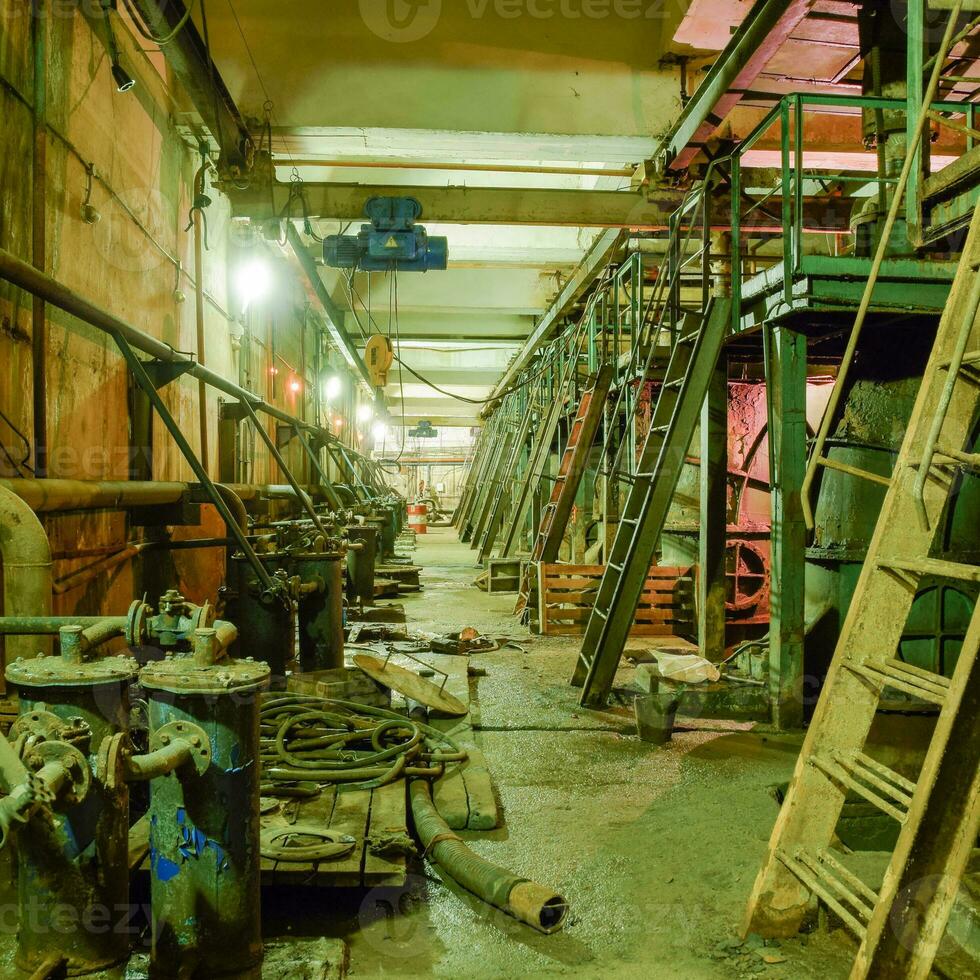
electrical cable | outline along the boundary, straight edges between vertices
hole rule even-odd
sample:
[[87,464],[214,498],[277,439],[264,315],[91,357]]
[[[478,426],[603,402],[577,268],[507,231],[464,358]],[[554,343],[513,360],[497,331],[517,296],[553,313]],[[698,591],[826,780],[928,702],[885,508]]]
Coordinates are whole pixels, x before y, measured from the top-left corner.
[[0,410],[0,418],[5,423],[24,445],[24,450],[25,454],[19,463],[12,456],[6,445],[0,443],[0,449],[10,464],[14,471],[19,473],[23,468],[34,474],[34,469],[29,465],[29,461],[32,451],[32,447],[30,441],[2,410]]
[[[412,368],[396,355],[397,362],[417,379],[428,387],[452,399],[469,404],[480,405],[491,404],[532,383],[544,373],[544,364],[549,358],[549,354],[543,354],[543,366],[523,380],[516,382],[502,392],[484,399],[473,399],[447,391],[427,379]],[[369,323],[380,333],[384,333],[371,314],[367,306],[353,284],[353,270],[346,279],[348,288],[348,305],[363,338],[367,340],[368,336],[356,310],[355,297],[369,317]],[[554,356],[553,350],[550,359]]]
[[133,7],[130,0],[123,0],[124,5],[132,20],[137,30],[144,38],[161,47],[173,41],[190,19],[196,0],[190,0],[184,14],[168,35],[159,37],[153,33],[150,27],[146,25],[138,11]]

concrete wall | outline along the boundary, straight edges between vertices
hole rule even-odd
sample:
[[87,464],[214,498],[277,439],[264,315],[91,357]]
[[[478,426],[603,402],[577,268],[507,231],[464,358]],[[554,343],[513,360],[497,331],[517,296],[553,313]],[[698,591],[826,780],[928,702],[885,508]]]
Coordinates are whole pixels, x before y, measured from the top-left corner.
[[[134,91],[120,95],[112,81],[102,24],[79,11],[96,5],[58,3],[37,21],[25,0],[0,0],[0,246],[27,260],[32,254],[31,216],[35,190],[32,174],[35,99],[34,58],[39,32],[48,51],[43,59],[47,123],[41,130],[48,164],[44,185],[47,241],[45,270],[68,287],[182,351],[196,351],[193,239],[186,229],[198,157],[177,132],[174,107],[179,94],[121,27],[118,32],[125,65],[138,82]],[[213,191],[203,278],[210,299],[206,311],[206,359],[209,366],[236,380],[242,379],[283,408],[312,417],[313,367],[318,331],[297,278],[280,251],[274,300],[254,307],[244,319],[228,281],[242,241],[231,233],[226,202]],[[48,358],[46,375],[48,476],[89,480],[128,479],[132,452],[130,377],[110,338],[50,307],[46,319]],[[31,297],[0,282],[0,410],[33,442],[32,380],[33,376]],[[95,560],[68,556],[119,547],[141,536],[120,513],[46,517],[58,578]],[[141,589],[140,568],[125,564],[86,587],[55,598],[57,612],[121,611]],[[221,551],[181,552],[175,559],[182,586],[194,600],[212,596],[221,579]],[[198,384],[186,377],[163,389],[163,397],[193,446],[199,448]],[[191,470],[157,419],[151,452],[154,479],[192,480]],[[218,394],[210,391],[207,404],[212,475],[216,476]],[[255,482],[284,482],[259,449],[251,470]],[[204,528],[180,528],[176,536],[223,533],[223,525],[208,506]],[[94,225],[81,220],[91,167],[95,169],[90,202],[102,216]],[[18,461],[24,445],[0,419],[0,441]],[[242,338],[252,334],[251,357],[241,358]],[[19,475],[0,453],[3,476]],[[243,244],[268,251],[264,242]]]

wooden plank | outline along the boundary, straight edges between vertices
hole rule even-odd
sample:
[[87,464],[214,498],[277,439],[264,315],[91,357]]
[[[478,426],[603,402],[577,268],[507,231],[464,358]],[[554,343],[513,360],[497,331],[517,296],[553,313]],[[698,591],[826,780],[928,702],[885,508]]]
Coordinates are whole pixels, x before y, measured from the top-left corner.
[[[283,800],[278,810],[261,818],[261,826],[263,830],[269,827],[287,827],[294,824],[311,824],[324,827],[328,826],[334,803],[334,788],[330,787],[321,792],[320,796],[310,800],[296,801]],[[274,884],[324,884],[319,879],[317,864],[306,862],[284,862],[261,858],[262,876]],[[326,862],[323,867],[330,867],[333,862]]]
[[[465,829],[469,819],[469,808],[468,795],[460,766],[451,766],[446,774],[433,785],[433,801],[439,813],[452,830]],[[427,654],[424,659],[435,668],[448,674],[445,689],[469,707],[469,687],[466,658]],[[455,738],[455,732],[465,723],[465,718],[442,718],[430,716],[429,725]]]
[[478,831],[493,830],[501,824],[501,817],[489,770],[483,752],[475,743],[475,733],[471,733],[471,739],[465,743],[469,758],[463,766],[463,776],[468,798],[469,808],[468,829]]
[[329,825],[329,829],[355,837],[357,843],[352,853],[341,860],[329,862],[329,873],[332,885],[356,887],[362,885],[365,853],[365,840],[368,830],[372,794],[370,790],[337,790]]
[[439,814],[452,829],[465,829],[469,820],[469,810],[468,795],[460,766],[453,766],[446,775],[436,781],[433,786],[433,801]]
[[[447,775],[435,783],[433,793],[437,808],[452,829],[488,830],[499,826],[502,821],[485,757],[476,742],[476,736],[472,728],[472,712],[460,718],[444,719],[430,717],[430,725],[445,733],[467,751],[469,758],[462,764],[451,767]],[[450,674],[445,689],[471,707],[467,661],[463,658],[442,656],[432,664]]]
[[401,885],[406,879],[406,857],[404,853],[376,853],[374,848],[388,840],[406,837],[408,833],[407,821],[406,782],[401,780],[376,789],[371,793],[368,838],[364,859],[363,886]]
[[[539,620],[542,634],[550,635],[581,635],[591,615],[605,565],[542,564],[539,570]],[[631,634],[639,636],[672,636],[690,634],[694,628],[694,583],[691,567],[666,567],[654,566],[643,586]]]

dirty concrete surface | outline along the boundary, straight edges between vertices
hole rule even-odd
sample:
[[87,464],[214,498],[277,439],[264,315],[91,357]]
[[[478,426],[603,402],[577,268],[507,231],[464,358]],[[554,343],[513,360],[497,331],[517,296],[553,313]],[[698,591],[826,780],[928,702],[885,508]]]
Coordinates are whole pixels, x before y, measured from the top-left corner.
[[[474,552],[458,542],[454,529],[434,528],[419,538],[413,559],[423,567],[423,592],[402,598],[409,627],[442,632],[473,626],[487,634],[517,638],[527,652],[509,648],[469,658],[488,675],[470,680],[478,735],[499,794],[506,826],[490,833],[462,832],[471,847],[483,857],[561,891],[572,909],[565,930],[545,937],[441,881],[431,864],[414,863],[406,889],[267,889],[263,895],[264,936],[282,955],[266,957],[265,980],[300,980],[336,976],[336,964],[323,964],[322,938],[348,942],[350,976],[417,978],[601,977],[730,978],[843,978],[849,974],[850,947],[844,934],[819,932],[769,946],[752,936],[744,945],[738,938],[741,916],[778,809],[771,788],[789,779],[801,739],[752,731],[744,724],[722,732],[695,721],[663,749],[637,740],[626,705],[601,713],[584,711],[568,682],[578,647],[576,639],[532,637],[511,615],[514,595],[488,595],[471,584],[478,573]],[[14,914],[0,922],[0,975],[13,977]],[[10,848],[0,856],[0,907],[14,909]],[[145,954],[124,968],[101,975],[114,978],[145,976]],[[149,902],[137,889],[133,902]]]
[[599,714],[582,710],[569,683],[578,646],[574,639],[533,637],[511,616],[515,595],[489,595],[474,588],[475,552],[458,542],[454,529],[434,528],[418,539],[415,561],[423,567],[424,592],[402,599],[410,627],[442,632],[473,626],[490,635],[515,637],[527,653],[510,648],[469,658],[488,675],[470,680],[480,741],[500,795],[506,827],[487,834],[463,834],[479,855],[562,891],[572,908],[566,930],[549,938],[458,895],[440,881],[431,866],[419,867],[406,891],[342,896],[333,932],[350,941],[352,975],[360,977],[469,977],[490,980],[520,976],[722,978],[762,976],[774,979],[847,977],[850,965],[849,945],[843,935],[819,933],[772,946],[736,940],[742,914],[778,809],[770,789],[789,779],[801,739],[739,731],[684,730],[664,749],[638,741],[626,709]]

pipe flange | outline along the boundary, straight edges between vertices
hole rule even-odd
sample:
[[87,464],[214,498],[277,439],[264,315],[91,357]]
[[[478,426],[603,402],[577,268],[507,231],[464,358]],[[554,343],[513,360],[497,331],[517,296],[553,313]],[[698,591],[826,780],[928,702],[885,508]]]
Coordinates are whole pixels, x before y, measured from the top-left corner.
[[198,725],[185,721],[173,721],[151,732],[149,740],[150,751],[154,752],[168,747],[178,740],[186,742],[191,748],[190,760],[199,774],[205,773],[211,764],[212,752],[210,742],[206,732]]
[[321,825],[299,823],[295,825],[267,827],[260,833],[260,850],[263,858],[285,863],[295,862],[302,863],[337,860],[350,854],[355,848],[357,841],[354,837],[325,829]]
[[100,746],[96,762],[96,773],[97,777],[106,790],[113,792],[121,790],[126,784],[125,775],[125,765],[126,759],[132,748],[128,732],[119,732],[114,735],[104,738]]
[[148,619],[151,609],[146,603],[140,600],[135,600],[131,605],[127,615],[126,640],[131,649],[140,649],[146,646],[148,638]]
[[10,738],[13,742],[20,736],[33,737],[39,742],[58,739],[67,725],[63,720],[52,712],[42,709],[38,709],[26,713],[20,714],[12,724],[10,730]]
[[44,786],[37,785],[37,797],[39,801],[50,805],[59,800],[69,805],[76,805],[85,799],[91,786],[92,776],[86,757],[74,746],[66,742],[58,741],[48,741],[32,746],[26,753],[23,761],[28,769],[36,773],[49,764],[57,762],[66,772],[67,784],[60,793],[53,793]]
[[211,628],[215,620],[215,608],[206,600],[201,606],[197,607],[190,618],[191,625],[189,632],[192,636],[196,629],[203,628]]

